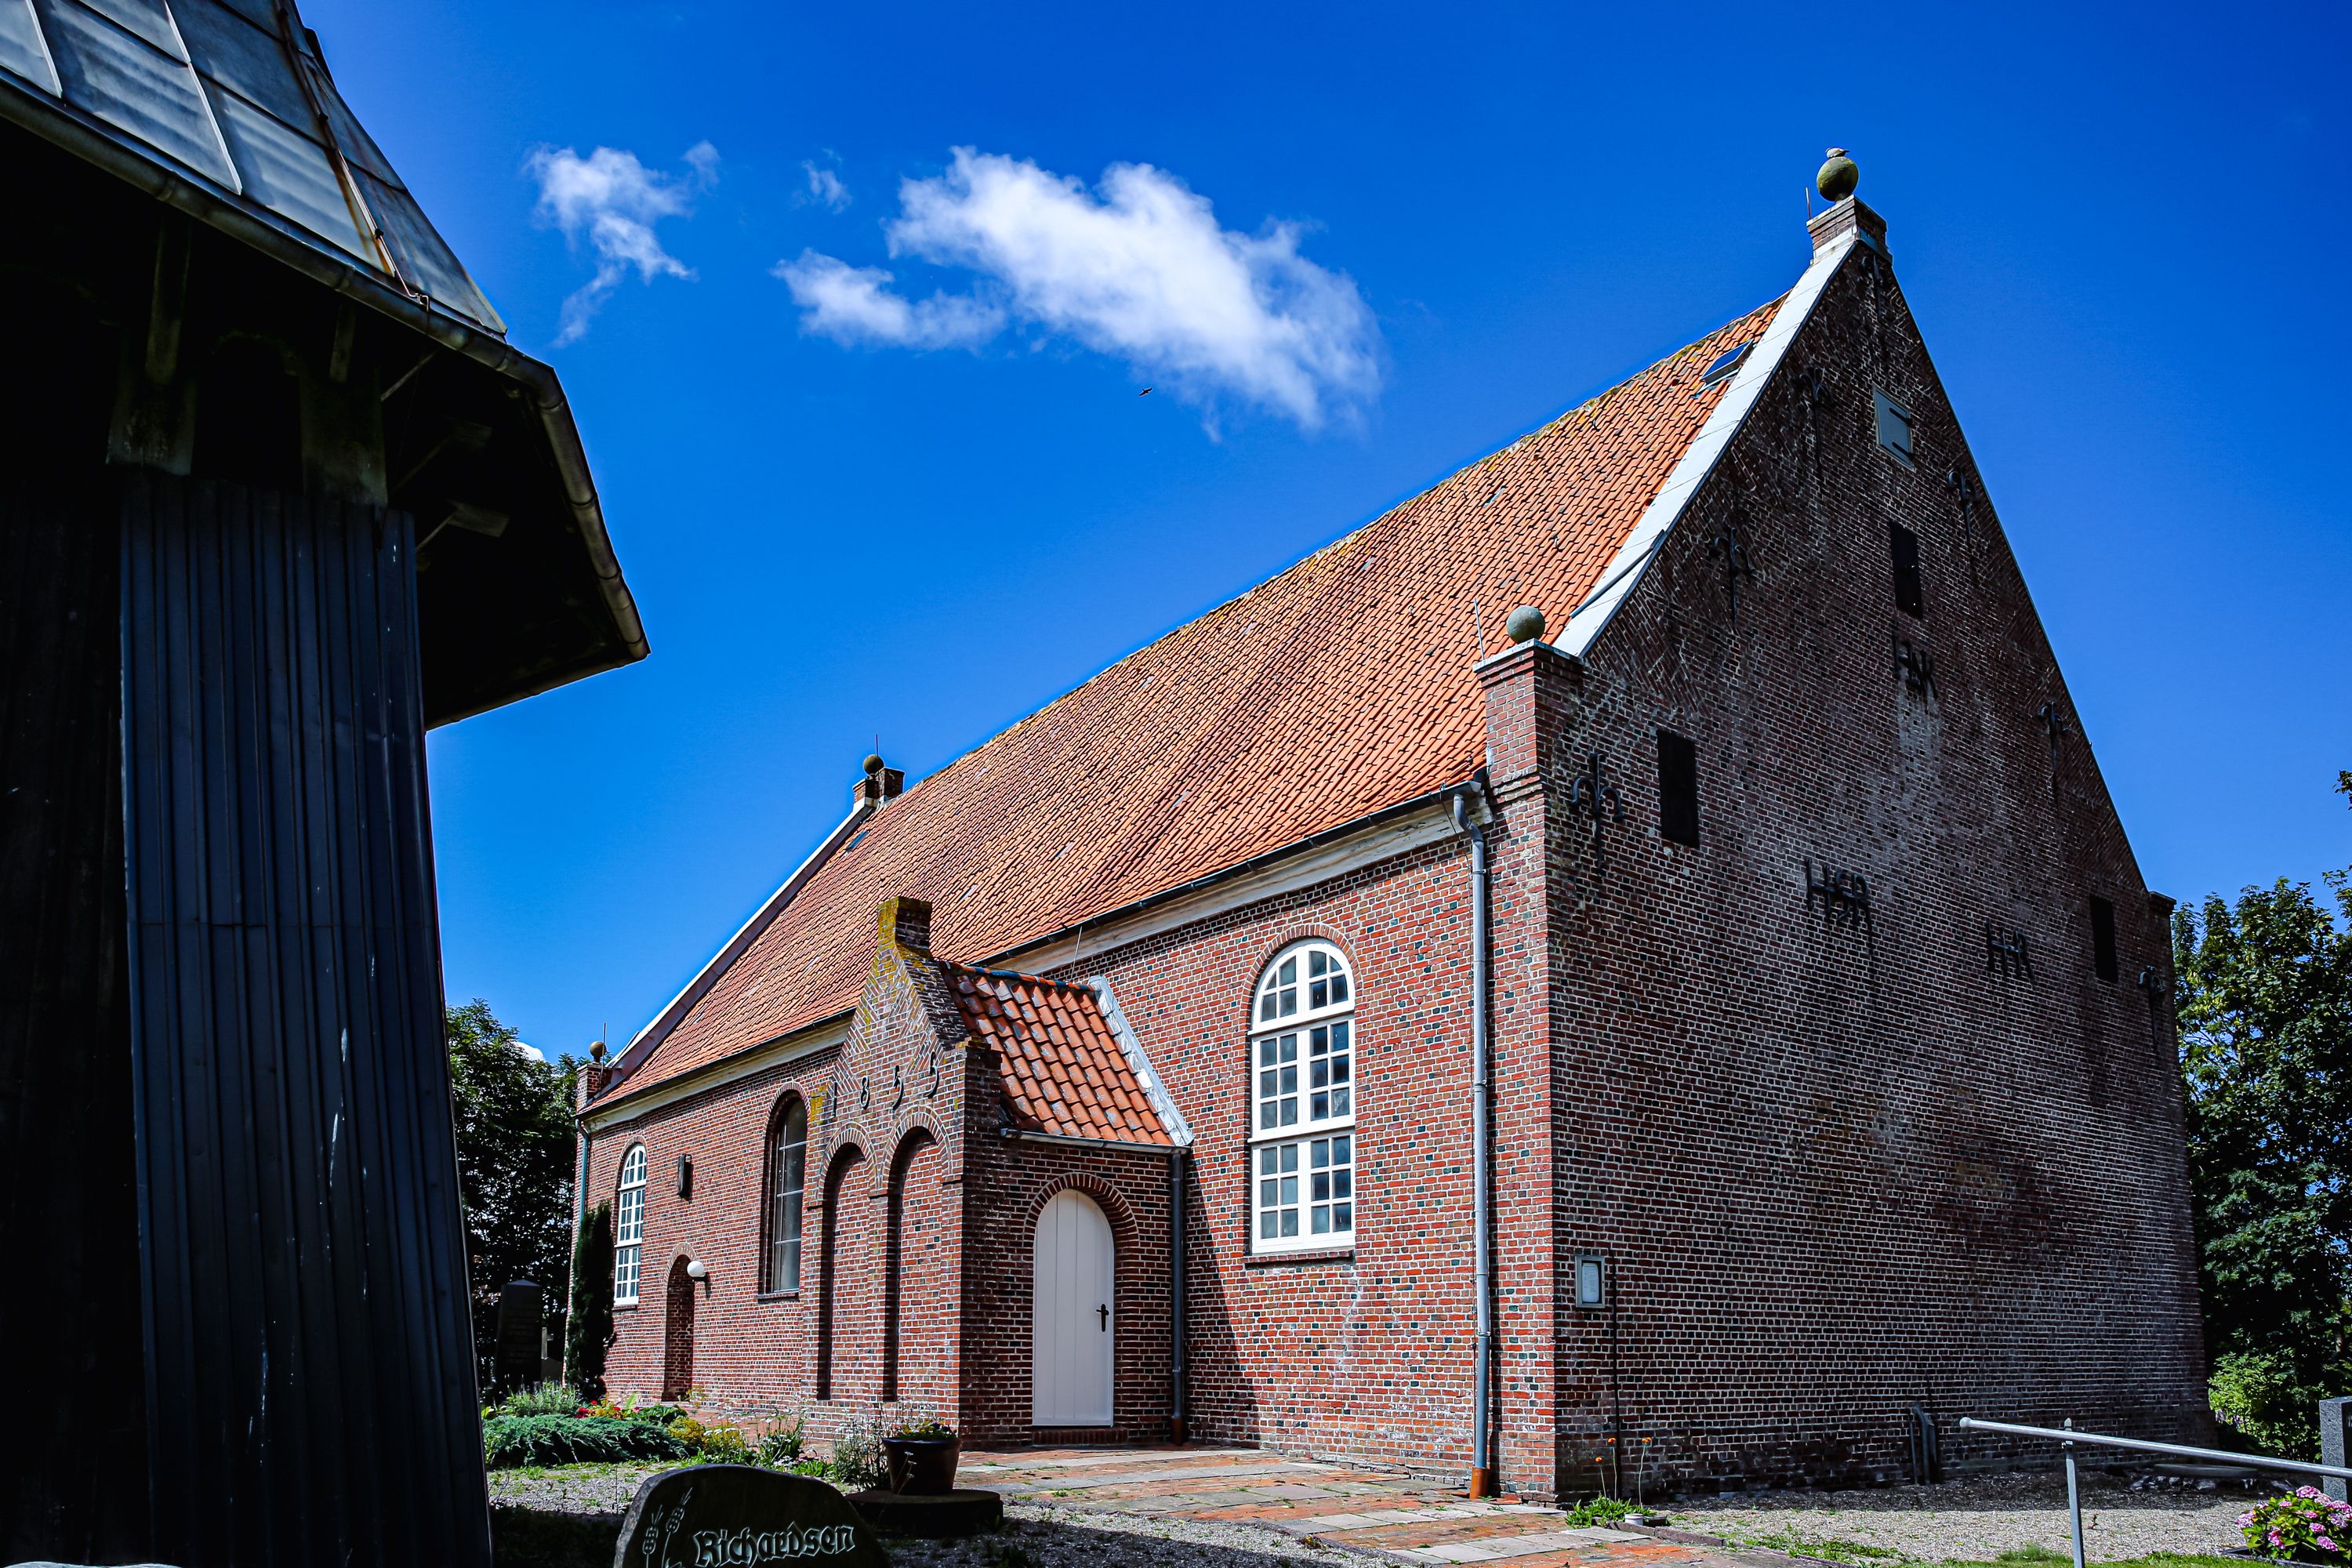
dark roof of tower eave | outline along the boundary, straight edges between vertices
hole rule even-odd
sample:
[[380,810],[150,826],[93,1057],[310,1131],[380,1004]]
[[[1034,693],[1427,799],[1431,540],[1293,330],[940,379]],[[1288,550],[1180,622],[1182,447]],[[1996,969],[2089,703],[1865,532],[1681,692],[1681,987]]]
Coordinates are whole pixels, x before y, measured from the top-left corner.
[[933,950],[961,963],[982,963],[1076,924],[1468,778],[1483,754],[1484,704],[1473,669],[1482,632],[1491,652],[1510,606],[1533,603],[1559,626],[1593,586],[1722,395],[1722,386],[1695,394],[1700,371],[1727,347],[1762,337],[1778,300],[1721,328],[1129,656],[920,783],[881,810],[865,833],[818,869],[612,1093],[616,1100],[856,1005],[873,955],[875,909],[884,896],[916,895],[934,904]]
[[545,448],[544,525],[533,536],[571,561],[530,560],[518,531],[495,592],[543,609],[551,640],[507,670],[488,669],[427,720],[440,724],[646,657],[647,639],[611,541],[577,426],[555,372],[504,341],[504,325],[339,95],[311,35],[288,1],[286,32],[270,0],[0,0],[0,118],[239,242],[516,384]]
[[339,94],[311,35],[288,3],[285,27],[269,0],[0,0],[0,113],[48,138],[86,153],[88,132],[170,179],[236,209],[477,329],[503,336],[504,323]]

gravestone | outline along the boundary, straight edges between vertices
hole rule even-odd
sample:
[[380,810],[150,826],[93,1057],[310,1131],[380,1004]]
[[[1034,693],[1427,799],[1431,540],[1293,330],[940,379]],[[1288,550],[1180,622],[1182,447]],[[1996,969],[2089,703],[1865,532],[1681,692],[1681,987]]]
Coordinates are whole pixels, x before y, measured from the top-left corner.
[[536,1283],[523,1279],[509,1281],[500,1292],[498,1310],[495,1370],[496,1384],[501,1392],[533,1386],[542,1379],[542,1289]]
[[[2352,1468],[2352,1396],[2319,1401],[2321,1434],[2321,1463],[2333,1467]],[[2342,1478],[2326,1478],[2322,1484],[2327,1497],[2341,1501],[2352,1501],[2352,1484]]]
[[673,1471],[651,1478],[640,1488],[623,1522],[614,1568],[749,1568],[788,1563],[812,1568],[887,1568],[887,1561],[872,1531],[839,1491],[821,1481],[751,1466],[710,1465]]

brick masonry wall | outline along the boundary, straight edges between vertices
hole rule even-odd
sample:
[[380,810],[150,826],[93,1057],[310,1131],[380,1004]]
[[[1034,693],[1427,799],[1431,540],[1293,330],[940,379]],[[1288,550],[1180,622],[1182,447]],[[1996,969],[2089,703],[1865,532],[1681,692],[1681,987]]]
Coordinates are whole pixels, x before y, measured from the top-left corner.
[[1032,1435],[1033,1242],[1039,1215],[1053,1195],[1073,1187],[1096,1201],[1110,1223],[1114,1247],[1113,1431],[1054,1434],[1089,1440],[1165,1440],[1169,1428],[1171,1353],[1168,1163],[1164,1154],[999,1140],[993,1148],[974,1147],[968,1176],[971,1219],[968,1295],[964,1301],[965,1375],[963,1409],[967,1430],[982,1439],[1027,1440]]
[[[1629,1483],[1634,1462],[1658,1485],[1895,1473],[1915,1401],[1937,1416],[1948,1458],[1995,1458],[1951,1426],[1966,1412],[2172,1435],[2195,1430],[2203,1376],[2174,1066],[2138,972],[2169,987],[2162,906],[2145,890],[2015,564],[1891,275],[1854,255],[1648,575],[1581,667],[1544,647],[1485,660],[1491,779],[1498,1445],[1506,1485],[1542,1494]],[[1186,1184],[1190,1426],[1198,1437],[1460,1470],[1471,1464],[1470,887],[1464,841],[1453,837],[1065,965],[1061,978],[1105,975],[1197,1137]],[[879,1396],[894,1169],[900,1176],[900,1393],[987,1440],[1027,1432],[1031,1245],[1036,1212],[1062,1184],[1085,1187],[1110,1215],[1118,1248],[1118,1433],[1155,1436],[1169,1415],[1168,1174],[1162,1156],[1003,1142],[992,1075],[887,931],[848,1046],[672,1105],[593,1146],[589,1191],[606,1197],[630,1136],[645,1137],[656,1183],[647,1215],[646,1280],[690,1251],[713,1275],[697,1307],[696,1379],[721,1408],[785,1410],[812,1400],[820,1236],[836,1225],[835,1400],[813,1411],[820,1432]],[[1309,934],[1340,945],[1357,973],[1359,1211],[1355,1247],[1328,1257],[1249,1257],[1248,998],[1266,960]],[[795,1300],[756,1297],[761,1137],[780,1094],[831,1089],[811,1136],[805,1287]],[[1700,846],[1659,837],[1656,730],[1697,742]],[[1805,904],[1805,859],[1869,877],[1869,922],[1834,925]],[[658,1306],[623,1319],[614,1384],[652,1391],[661,1376]],[[1888,521],[1919,536],[1926,615],[1895,607]],[[1874,441],[1874,386],[1913,412],[1916,467],[1903,468]],[[1569,790],[1596,753],[1626,813],[1594,833]],[[1613,1310],[1575,1308],[1572,1263],[1585,1250],[1611,1260]],[[2118,979],[2091,974],[2088,898],[2116,909]],[[1734,617],[1715,540],[1735,524],[1754,564]],[[1988,968],[1986,924],[2025,934],[2032,977]],[[694,1200],[665,1199],[660,1176],[681,1150],[698,1159]],[[822,1204],[824,1173],[846,1151],[842,1197]]]
[[[818,1437],[869,1415],[938,1415],[975,1440],[1026,1440],[1030,1428],[1031,1236],[1045,1199],[1067,1185],[1087,1191],[1110,1217],[1118,1252],[1113,1437],[1160,1437],[1167,1432],[1171,1352],[1167,1156],[1005,1141],[1000,1136],[999,1082],[988,1053],[971,1049],[947,980],[925,952],[918,904],[886,905],[874,970],[845,1044],[691,1096],[601,1133],[591,1142],[588,1192],[608,1202],[628,1148],[644,1143],[649,1167],[640,1303],[618,1308],[608,1379],[614,1392],[664,1397],[689,1385],[700,1407],[761,1426],[800,1415]],[[766,1131],[790,1095],[810,1105],[800,1290],[761,1291]],[[684,1303],[667,1289],[689,1258],[702,1259],[710,1278]],[[695,1162],[690,1198],[677,1196],[674,1163],[682,1154]],[[677,1377],[678,1346],[691,1342],[691,1374]]]
[[[1191,1431],[1201,1438],[1430,1467],[1466,1466],[1470,1440],[1469,915],[1466,862],[1459,839],[1451,839],[1066,966],[1063,978],[1104,975],[1196,1137],[1186,1195]],[[1248,1007],[1263,966],[1286,945],[1310,935],[1329,938],[1348,954],[1356,975],[1358,1218],[1352,1250],[1312,1257],[1250,1256]]]
[[[1857,247],[1728,454],[1583,672],[1544,671],[1563,709],[1543,763],[1553,800],[1598,752],[1628,816],[1601,830],[1606,868],[1596,868],[1591,821],[1556,816],[1550,843],[1556,1024],[1561,1485],[1589,1488],[1618,1433],[1658,1471],[1696,1478],[1893,1473],[1903,1463],[1913,1402],[1937,1416],[1947,1458],[1994,1457],[1951,1426],[1964,1413],[2176,1437],[2201,1420],[2203,1364],[2182,1152],[2180,1092],[2165,1021],[2135,982],[2145,966],[2169,996],[2166,907],[2146,890],[1982,483],[1889,268]],[[1702,842],[1692,849],[1659,837],[1658,728],[1697,742]],[[1868,876],[1868,923],[1832,923],[1806,904],[1806,858]],[[1608,1253],[1617,1284],[1615,1314],[1576,1310],[1569,1267],[1581,1249]],[[1918,535],[1926,614],[1896,608],[1888,523]],[[1874,388],[1914,414],[1914,467],[1878,447]],[[2117,978],[2094,975],[2090,897],[2116,910]],[[1754,565],[1734,616],[1717,540],[1735,525]],[[1986,926],[2024,933],[2032,976],[2001,971],[1988,959]]]

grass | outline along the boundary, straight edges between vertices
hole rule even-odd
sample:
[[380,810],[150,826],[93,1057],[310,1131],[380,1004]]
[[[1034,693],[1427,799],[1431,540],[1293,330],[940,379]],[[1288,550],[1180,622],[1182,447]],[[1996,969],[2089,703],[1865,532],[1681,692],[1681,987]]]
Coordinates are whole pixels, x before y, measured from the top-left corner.
[[[1843,1564],[1926,1563],[1894,1548],[1832,1538],[1807,1538],[1791,1530],[1770,1533],[1725,1532],[1717,1528],[1711,1531],[1738,1545],[1763,1548]],[[2056,1568],[2072,1563],[2071,1552],[2037,1543],[2004,1551],[1990,1560],[1950,1560],[1933,1564],[1931,1568]],[[2093,1563],[2089,1568],[2248,1568],[2243,1560],[2209,1554],[2156,1552],[2136,1558]]]
[[618,1461],[589,1461],[551,1466],[524,1466],[506,1468],[488,1472],[494,1481],[500,1477],[535,1480],[552,1479],[589,1479],[640,1471],[649,1472],[677,1468],[684,1460],[622,1460]]
[[[2244,1560],[2212,1554],[2157,1552],[2136,1558],[2095,1563],[2090,1568],[2248,1568]],[[2072,1563],[2070,1552],[2037,1544],[2004,1552],[1990,1562],[1957,1562],[1941,1564],[1939,1568],[2042,1568],[2045,1565]]]
[[1858,1563],[1877,1562],[1902,1563],[1906,1555],[1895,1549],[1832,1538],[1810,1540],[1791,1531],[1738,1537],[1739,1544],[1763,1548],[1843,1563]]

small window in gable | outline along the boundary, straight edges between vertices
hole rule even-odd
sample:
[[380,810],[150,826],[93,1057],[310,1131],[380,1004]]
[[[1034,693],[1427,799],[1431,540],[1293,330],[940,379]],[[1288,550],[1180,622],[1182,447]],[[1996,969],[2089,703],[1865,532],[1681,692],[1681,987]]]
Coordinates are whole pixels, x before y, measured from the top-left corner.
[[1924,617],[1924,585],[1918,538],[1914,531],[1898,523],[1890,523],[1890,546],[1895,599],[1898,608],[1909,616]]
[[2119,977],[2116,934],[2115,910],[2112,902],[2095,894],[2089,899],[2094,948],[2095,972],[2099,979],[2112,983]]
[[1700,391],[1709,390],[1729,381],[1752,352],[1753,342],[1738,344],[1718,355],[1703,371],[1700,382]]
[[1657,731],[1660,795],[1660,833],[1666,839],[1695,847],[1699,843],[1697,787],[1695,742],[1665,730]]
[[1907,467],[1914,465],[1913,427],[1914,417],[1911,412],[1881,392],[1875,392],[1877,441],[1882,447]]

